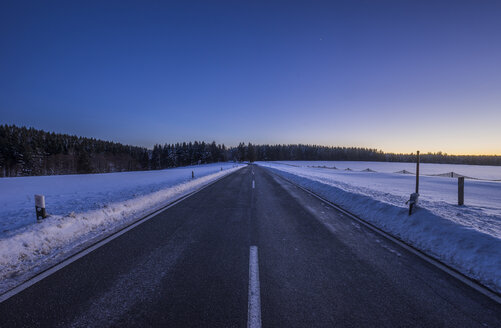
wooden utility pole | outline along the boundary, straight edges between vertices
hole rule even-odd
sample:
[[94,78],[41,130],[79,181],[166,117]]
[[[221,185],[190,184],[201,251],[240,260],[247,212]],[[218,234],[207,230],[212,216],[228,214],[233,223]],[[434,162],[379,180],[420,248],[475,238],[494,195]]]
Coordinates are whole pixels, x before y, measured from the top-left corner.
[[419,171],[420,157],[420,153],[421,152],[417,151],[416,173],[416,186],[415,193],[414,193],[410,195],[410,199],[405,203],[409,205],[409,216],[410,214],[411,216],[413,207],[417,205],[419,196]]
[[420,157],[420,153],[421,152],[417,151],[417,155],[416,172],[416,189],[415,191],[418,195],[419,191],[419,175]]

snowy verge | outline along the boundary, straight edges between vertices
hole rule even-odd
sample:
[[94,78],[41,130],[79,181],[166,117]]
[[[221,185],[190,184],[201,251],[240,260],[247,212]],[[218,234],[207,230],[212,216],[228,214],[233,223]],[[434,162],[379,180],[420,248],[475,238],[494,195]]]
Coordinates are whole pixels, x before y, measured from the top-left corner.
[[71,213],[65,216],[57,215],[52,215],[40,223],[33,224],[17,230],[15,234],[0,240],[0,293],[5,292],[30,277],[61,261],[98,240],[102,239],[123,227],[159,209],[180,198],[240,169],[243,165],[239,166],[171,186],[155,192],[123,201],[104,204],[101,208],[80,213]]
[[436,258],[466,275],[478,281],[495,291],[501,294],[501,239],[460,224],[437,215],[424,207],[419,207],[412,216],[408,216],[408,209],[404,204],[400,206],[376,199],[366,194],[357,193],[355,187],[348,190],[343,189],[334,183],[330,183],[324,179],[317,179],[313,176],[301,173],[298,169],[291,171],[287,168],[279,165],[264,163],[257,163],[338,205],[373,224],[386,232],[395,236],[422,251]]

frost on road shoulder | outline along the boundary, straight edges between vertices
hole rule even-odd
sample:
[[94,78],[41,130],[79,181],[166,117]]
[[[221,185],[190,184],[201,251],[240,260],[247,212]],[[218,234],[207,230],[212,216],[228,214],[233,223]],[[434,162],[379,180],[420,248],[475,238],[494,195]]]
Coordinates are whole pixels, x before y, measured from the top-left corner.
[[[93,240],[101,238],[119,228],[144,216],[176,199],[242,167],[232,163],[212,164],[163,170],[101,174],[7,178],[0,179],[0,228],[0,293],[73,253]],[[46,204],[49,217],[40,223],[36,223],[33,194],[46,194]],[[195,178],[191,179],[193,170]]]
[[[501,182],[491,182],[476,180],[467,180],[465,188],[466,206],[457,206],[457,179],[432,176],[422,176],[420,186],[420,204],[418,209],[412,216],[408,216],[408,208],[404,204],[414,190],[415,175],[392,173],[403,169],[412,170],[412,163],[334,162],[262,162],[257,164],[271,169],[275,172],[316,193],[419,249],[437,258],[466,275],[481,282],[496,291],[501,293]],[[487,179],[500,178],[501,167],[476,167],[429,164],[423,168],[424,174],[435,174],[459,169],[461,174]]]

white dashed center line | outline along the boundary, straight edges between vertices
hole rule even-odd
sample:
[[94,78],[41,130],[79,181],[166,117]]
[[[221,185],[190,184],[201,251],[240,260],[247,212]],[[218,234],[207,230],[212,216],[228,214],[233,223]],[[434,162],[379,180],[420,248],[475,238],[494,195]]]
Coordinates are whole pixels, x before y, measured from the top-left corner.
[[249,281],[248,304],[248,328],[261,328],[261,315],[260,292],[259,274],[258,255],[258,246],[250,246],[249,271]]

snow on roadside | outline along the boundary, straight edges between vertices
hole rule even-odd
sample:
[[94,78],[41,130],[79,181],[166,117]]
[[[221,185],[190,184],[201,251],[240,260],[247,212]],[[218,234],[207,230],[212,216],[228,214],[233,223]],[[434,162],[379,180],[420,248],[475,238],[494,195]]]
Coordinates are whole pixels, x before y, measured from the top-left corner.
[[[160,190],[134,197],[135,193],[129,193],[130,199],[108,203],[104,202],[99,208],[77,213],[71,212],[66,215],[52,215],[40,223],[28,225],[16,230],[0,240],[0,293],[10,289],[18,283],[54,264],[96,240],[101,238],[175,200],[243,167],[243,165],[223,164],[206,171],[206,175],[192,180],[176,181],[176,183],[165,186]],[[174,169],[155,172],[166,174],[180,174]],[[131,185],[130,189],[134,191],[135,186]],[[224,166],[225,170],[219,170]]]
[[[335,203],[393,235],[440,260],[468,276],[479,281],[501,294],[501,239],[498,233],[499,229],[482,230],[475,227],[462,224],[456,219],[447,216],[457,216],[457,208],[440,200],[435,204],[430,198],[420,203],[419,207],[412,216],[408,216],[408,209],[405,205],[405,201],[408,195],[395,194],[392,189],[392,177],[387,174],[383,174],[388,181],[387,185],[388,190],[382,190],[381,185],[371,188],[370,176],[366,174],[365,187],[361,187],[361,180],[354,184],[342,182],[343,178],[339,173],[324,173],[327,171],[303,167],[294,167],[277,163],[261,162],[257,165],[269,168],[278,174],[310,190]],[[501,211],[495,215],[481,219],[488,219],[498,229],[501,222]],[[445,179],[433,178],[443,182],[448,183]],[[445,209],[441,211],[434,210],[441,207]],[[479,211],[476,215],[486,215]],[[486,188],[487,193],[493,191]]]

